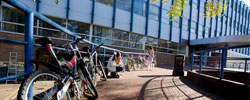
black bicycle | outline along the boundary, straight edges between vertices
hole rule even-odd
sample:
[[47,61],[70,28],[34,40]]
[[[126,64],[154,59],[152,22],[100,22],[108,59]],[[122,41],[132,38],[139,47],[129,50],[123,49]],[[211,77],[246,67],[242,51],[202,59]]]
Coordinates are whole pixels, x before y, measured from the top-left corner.
[[85,38],[80,38],[72,42],[70,42],[64,45],[64,46],[68,46],[70,48],[64,48],[66,49],[70,52],[71,52],[73,56],[71,60],[69,61],[62,61],[58,60],[54,50],[52,48],[52,42],[49,38],[45,37],[35,40],[35,42],[42,45],[49,53],[52,56],[51,59],[46,62],[45,61],[31,60],[31,63],[38,64],[38,65],[46,67],[48,69],[42,70],[38,70],[29,75],[22,83],[19,89],[17,97],[18,100],[70,100],[75,98],[78,99],[85,97],[89,98],[94,99],[98,98],[98,94],[96,89],[93,83],[92,82],[91,75],[87,69],[86,64],[77,46],[80,40],[84,39]]

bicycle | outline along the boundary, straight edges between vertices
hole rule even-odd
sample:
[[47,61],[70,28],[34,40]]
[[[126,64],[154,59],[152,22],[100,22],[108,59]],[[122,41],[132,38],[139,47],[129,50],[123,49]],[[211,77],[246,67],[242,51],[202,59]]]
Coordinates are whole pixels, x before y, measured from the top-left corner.
[[90,73],[92,80],[92,81],[95,87],[97,84],[97,74],[101,77],[100,79],[104,81],[107,81],[107,77],[104,70],[101,60],[101,58],[98,59],[98,54],[97,52],[98,48],[99,48],[104,45],[102,44],[101,44],[95,48],[93,53],[91,55],[90,50],[90,48],[88,47],[84,47],[83,50],[86,51],[87,51],[88,56],[83,58],[87,61],[88,61],[86,65],[88,66],[86,66]]
[[34,64],[42,65],[48,68],[49,69],[43,70],[39,70],[34,72],[27,77],[26,78],[22,83],[19,89],[17,97],[18,100],[53,100],[55,99],[60,100],[70,100],[75,98],[80,99],[84,96],[88,98],[94,99],[98,98],[98,94],[96,89],[93,83],[92,82],[90,73],[88,71],[85,66],[87,61],[82,57],[77,45],[81,39],[82,40],[85,38],[80,38],[66,44],[66,45],[70,47],[69,51],[73,53],[73,58],[69,61],[59,61],[53,49],[52,48],[52,42],[49,38],[45,37],[36,40],[35,39],[35,43],[37,43],[41,45],[47,50],[52,57],[52,59],[47,62],[35,60],[31,60],[30,62]]

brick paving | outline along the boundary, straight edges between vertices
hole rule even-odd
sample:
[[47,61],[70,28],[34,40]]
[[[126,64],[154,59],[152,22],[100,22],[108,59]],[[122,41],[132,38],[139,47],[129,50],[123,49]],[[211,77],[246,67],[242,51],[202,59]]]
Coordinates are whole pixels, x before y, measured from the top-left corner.
[[140,71],[126,72],[122,72],[122,77],[119,79],[110,79],[106,82],[102,82],[98,83],[98,87],[97,87],[99,95],[99,100],[212,100],[210,99],[214,100],[223,99],[210,93],[205,91],[191,83],[183,77],[180,77],[172,76],[172,70],[168,69],[160,68],[154,68],[153,71]]
[[[99,96],[98,100],[194,100],[214,100],[223,99],[203,90],[195,85],[191,83],[183,77],[180,77],[172,76],[172,69],[160,68],[155,67],[152,71],[147,71],[143,70],[130,72],[121,72],[122,77],[120,79],[114,78],[108,80],[108,81],[104,82],[100,81],[98,84],[97,88],[99,95]],[[10,84],[6,85],[1,83],[0,88],[0,97],[5,100],[5,99],[10,98],[8,99],[14,100],[16,96],[17,89],[19,88],[19,84]]]

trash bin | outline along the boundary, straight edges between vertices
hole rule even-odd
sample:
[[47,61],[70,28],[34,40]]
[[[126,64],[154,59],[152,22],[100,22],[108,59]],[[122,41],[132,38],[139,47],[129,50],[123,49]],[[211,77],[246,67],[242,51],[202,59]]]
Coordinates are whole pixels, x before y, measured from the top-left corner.
[[175,55],[175,63],[173,72],[173,76],[184,76],[184,68],[183,70],[185,61],[185,56],[183,55]]

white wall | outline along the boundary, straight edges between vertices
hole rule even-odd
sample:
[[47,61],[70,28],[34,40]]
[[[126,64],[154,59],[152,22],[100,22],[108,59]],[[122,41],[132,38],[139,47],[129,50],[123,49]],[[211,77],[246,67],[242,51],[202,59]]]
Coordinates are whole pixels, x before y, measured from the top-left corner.
[[116,11],[116,15],[115,28],[127,31],[130,31],[130,25],[131,17],[130,19],[131,13],[130,12],[117,8]]
[[58,4],[56,4],[54,0],[41,0],[40,5],[40,11],[42,14],[51,15],[49,16],[54,16],[62,18],[66,18],[66,13],[67,1],[65,0],[60,0]]
[[113,10],[113,7],[97,2],[96,1],[95,10],[95,15],[94,24],[102,25],[103,26],[112,27]]
[[92,5],[92,1],[88,0],[71,0],[70,3],[69,18],[70,19],[83,22],[90,23],[91,21],[91,15]]

